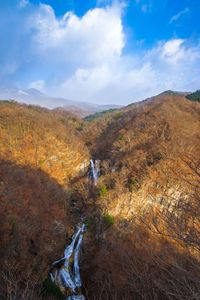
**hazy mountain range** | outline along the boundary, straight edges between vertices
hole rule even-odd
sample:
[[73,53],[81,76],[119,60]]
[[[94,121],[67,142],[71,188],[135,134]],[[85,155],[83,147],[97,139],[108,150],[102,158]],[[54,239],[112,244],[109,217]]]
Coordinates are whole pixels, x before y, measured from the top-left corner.
[[65,109],[73,113],[78,116],[83,117],[94,113],[99,112],[110,109],[118,108],[123,107],[119,105],[107,104],[99,104],[87,102],[83,102],[75,101],[60,97],[53,97],[46,94],[34,88],[24,89],[19,89],[15,87],[11,87],[7,88],[0,88],[0,99],[5,100],[9,100],[11,99],[28,104],[38,105],[52,109],[57,108],[61,109]]

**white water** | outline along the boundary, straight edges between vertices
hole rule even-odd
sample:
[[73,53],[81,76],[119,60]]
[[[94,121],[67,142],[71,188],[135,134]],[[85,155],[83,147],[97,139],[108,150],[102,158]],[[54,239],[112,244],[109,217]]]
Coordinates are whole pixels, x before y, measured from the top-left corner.
[[[60,289],[64,294],[68,288],[73,291],[73,295],[69,296],[66,300],[85,300],[85,297],[82,295],[76,295],[76,288],[81,288],[82,284],[81,280],[79,264],[79,254],[81,246],[83,240],[83,236],[86,229],[84,224],[78,227],[73,235],[71,243],[65,248],[63,257],[55,261],[52,265],[53,272],[48,273],[51,279]],[[100,161],[91,159],[89,169],[89,177],[95,186],[100,175]]]
[[85,300],[85,297],[82,295],[71,295],[73,296],[69,296],[67,300]]
[[93,181],[94,185],[96,185],[98,180],[99,174],[100,176],[99,160],[95,160],[94,162],[91,158],[90,163],[90,165],[89,176],[92,181]]
[[[71,289],[73,292],[75,294],[69,297],[68,296],[68,300],[83,300],[86,298],[82,295],[76,295],[76,288],[80,288],[82,285],[80,273],[79,262],[78,263],[80,249],[83,239],[83,235],[86,229],[84,224],[80,226],[77,226],[77,230],[76,231],[72,237],[72,242],[65,249],[64,253],[64,257],[56,261],[51,265],[55,269],[57,264],[62,262],[63,260],[63,265],[60,269],[56,269],[55,271],[50,273],[50,277],[53,283],[54,282],[63,292],[67,289]],[[72,267],[70,263],[71,257],[73,257],[73,265]]]

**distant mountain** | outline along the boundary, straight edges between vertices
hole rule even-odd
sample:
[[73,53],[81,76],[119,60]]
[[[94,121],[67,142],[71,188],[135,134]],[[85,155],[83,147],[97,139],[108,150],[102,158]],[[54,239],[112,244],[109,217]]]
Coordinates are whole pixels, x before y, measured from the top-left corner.
[[52,97],[34,88],[24,89],[26,90],[21,90],[16,87],[6,88],[0,87],[0,99],[5,100],[13,99],[27,104],[33,104],[43,106],[52,109],[67,110],[80,117],[85,117],[92,114],[110,109],[119,108],[123,106],[117,105],[100,105],[95,103],[85,102],[73,101],[65,98],[59,97]]
[[167,90],[163,92],[158,95],[170,95],[174,96],[178,95],[181,96],[179,95],[183,96],[187,95],[191,92],[187,92],[175,91],[171,90]]

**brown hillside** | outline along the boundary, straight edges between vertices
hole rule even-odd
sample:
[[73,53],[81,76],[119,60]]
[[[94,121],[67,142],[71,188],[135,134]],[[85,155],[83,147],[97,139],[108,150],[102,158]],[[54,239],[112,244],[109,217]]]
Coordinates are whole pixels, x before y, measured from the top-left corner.
[[69,231],[74,221],[71,217],[68,202],[68,197],[66,191],[54,180],[47,174],[40,170],[33,169],[29,166],[20,166],[4,160],[0,160],[0,211],[1,215],[0,224],[1,247],[0,252],[1,274],[0,295],[2,299],[33,299],[39,299],[41,291],[42,283],[47,276],[50,264],[57,258],[59,253],[62,253],[66,240],[66,235]]
[[[89,157],[78,129],[82,122],[67,112],[53,112],[39,107],[23,105],[12,102],[0,102],[0,186],[1,242],[0,259],[2,268],[1,273],[0,298],[17,297],[14,299],[30,299],[32,293],[41,291],[42,282],[46,278],[49,266],[62,252],[66,241],[66,234],[76,221],[70,215],[69,201],[67,186],[71,178],[79,173],[81,163]],[[36,283],[36,290],[29,291],[29,285],[34,286]],[[38,299],[39,293],[34,296]]]
[[[99,155],[110,157],[112,155],[117,159],[125,153],[133,154],[134,150],[149,150],[153,147],[159,147],[164,151],[167,146],[174,153],[181,152],[187,145],[200,146],[197,142],[200,137],[199,131],[200,125],[200,108],[198,103],[193,103],[187,100],[184,96],[163,94],[138,104],[134,104],[113,114],[107,126],[97,140],[97,151]],[[102,151],[103,147],[106,151]]]
[[[160,95],[113,113],[108,114],[89,123],[85,131],[87,143],[90,147],[94,156],[102,160],[102,170],[103,174],[100,178],[96,190],[95,208],[91,205],[92,199],[88,200],[91,206],[87,216],[95,215],[94,219],[90,220],[98,242],[98,247],[90,252],[88,259],[94,251],[97,253],[93,260],[93,268],[86,279],[88,290],[92,291],[93,299],[198,299],[200,295],[197,279],[200,273],[200,225],[199,221],[200,207],[200,162],[199,158],[200,142],[200,103],[191,103],[181,95],[164,93]],[[87,199],[82,191],[82,197]],[[98,296],[101,290],[102,296]]]
[[64,112],[54,112],[34,106],[21,105],[14,102],[0,102],[0,148],[1,158],[12,161],[19,165],[28,165],[34,168],[39,168],[61,183],[67,183],[70,177],[75,175],[79,171],[80,165],[88,156],[87,148],[85,148],[80,135],[76,129],[80,126],[81,122],[71,114]]
[[[1,220],[2,248],[1,253],[4,279],[0,289],[4,295],[11,295],[9,283],[14,281],[13,277],[19,278],[19,285],[15,289],[20,296],[30,282],[21,274],[29,269],[31,281],[40,280],[36,287],[39,292],[48,269],[48,264],[57,257],[61,257],[65,242],[65,232],[69,233],[73,224],[84,220],[88,228],[84,241],[84,249],[81,262],[81,272],[83,280],[84,292],[88,299],[97,300],[152,300],[177,300],[200,299],[199,277],[200,273],[200,162],[199,158],[200,142],[200,104],[189,101],[183,95],[168,93],[164,93],[147,100],[113,112],[109,112],[91,121],[82,121],[62,111],[53,112],[39,108],[6,103],[2,104],[0,113],[1,155],[0,173],[1,179],[0,193],[1,201]],[[85,175],[78,174],[81,163],[91,157],[100,159],[101,175],[95,187]],[[32,299],[41,299],[43,295],[33,294]],[[42,299],[57,299],[53,295]],[[10,267],[11,262],[13,270],[9,273]],[[19,260],[20,268],[15,266]]]
[[[140,177],[144,174],[148,167],[159,162],[162,159],[171,157],[175,158],[180,157],[181,153],[194,152],[198,152],[200,145],[200,108],[199,103],[193,103],[189,101],[182,95],[173,95],[165,93],[149,99],[140,103],[131,105],[126,108],[100,118],[89,124],[86,134],[87,142],[91,147],[95,157],[108,160],[112,164],[113,168],[118,169],[122,168],[134,176],[138,173]],[[96,139],[93,137],[96,133]]]

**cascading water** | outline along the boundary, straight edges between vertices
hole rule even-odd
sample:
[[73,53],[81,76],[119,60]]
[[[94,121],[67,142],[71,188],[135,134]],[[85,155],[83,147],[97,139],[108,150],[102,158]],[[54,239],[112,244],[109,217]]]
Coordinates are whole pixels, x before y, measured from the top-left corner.
[[94,162],[91,158],[90,162],[89,173],[89,177],[92,181],[94,184],[95,185],[97,184],[98,178],[100,174],[99,161],[100,160],[95,160]]
[[78,259],[84,233],[86,230],[85,224],[77,226],[76,231],[72,237],[72,241],[66,248],[64,252],[64,257],[56,261],[52,265],[52,270],[49,275],[52,281],[59,287],[63,294],[67,294],[69,290],[73,293],[67,297],[67,300],[85,300],[85,298],[80,292],[82,284],[81,281],[79,265]]
[[[81,289],[82,284],[81,280],[79,264],[78,260],[79,258],[79,254],[81,246],[83,239],[84,232],[87,230],[85,224],[77,226],[77,229],[73,235],[71,243],[65,248],[64,255],[61,259],[55,261],[52,265],[49,275],[53,283],[59,287],[63,294],[67,296],[66,300],[85,300],[84,294],[82,296]],[[100,174],[100,161],[91,159],[89,169],[88,176],[94,185],[96,185]]]

